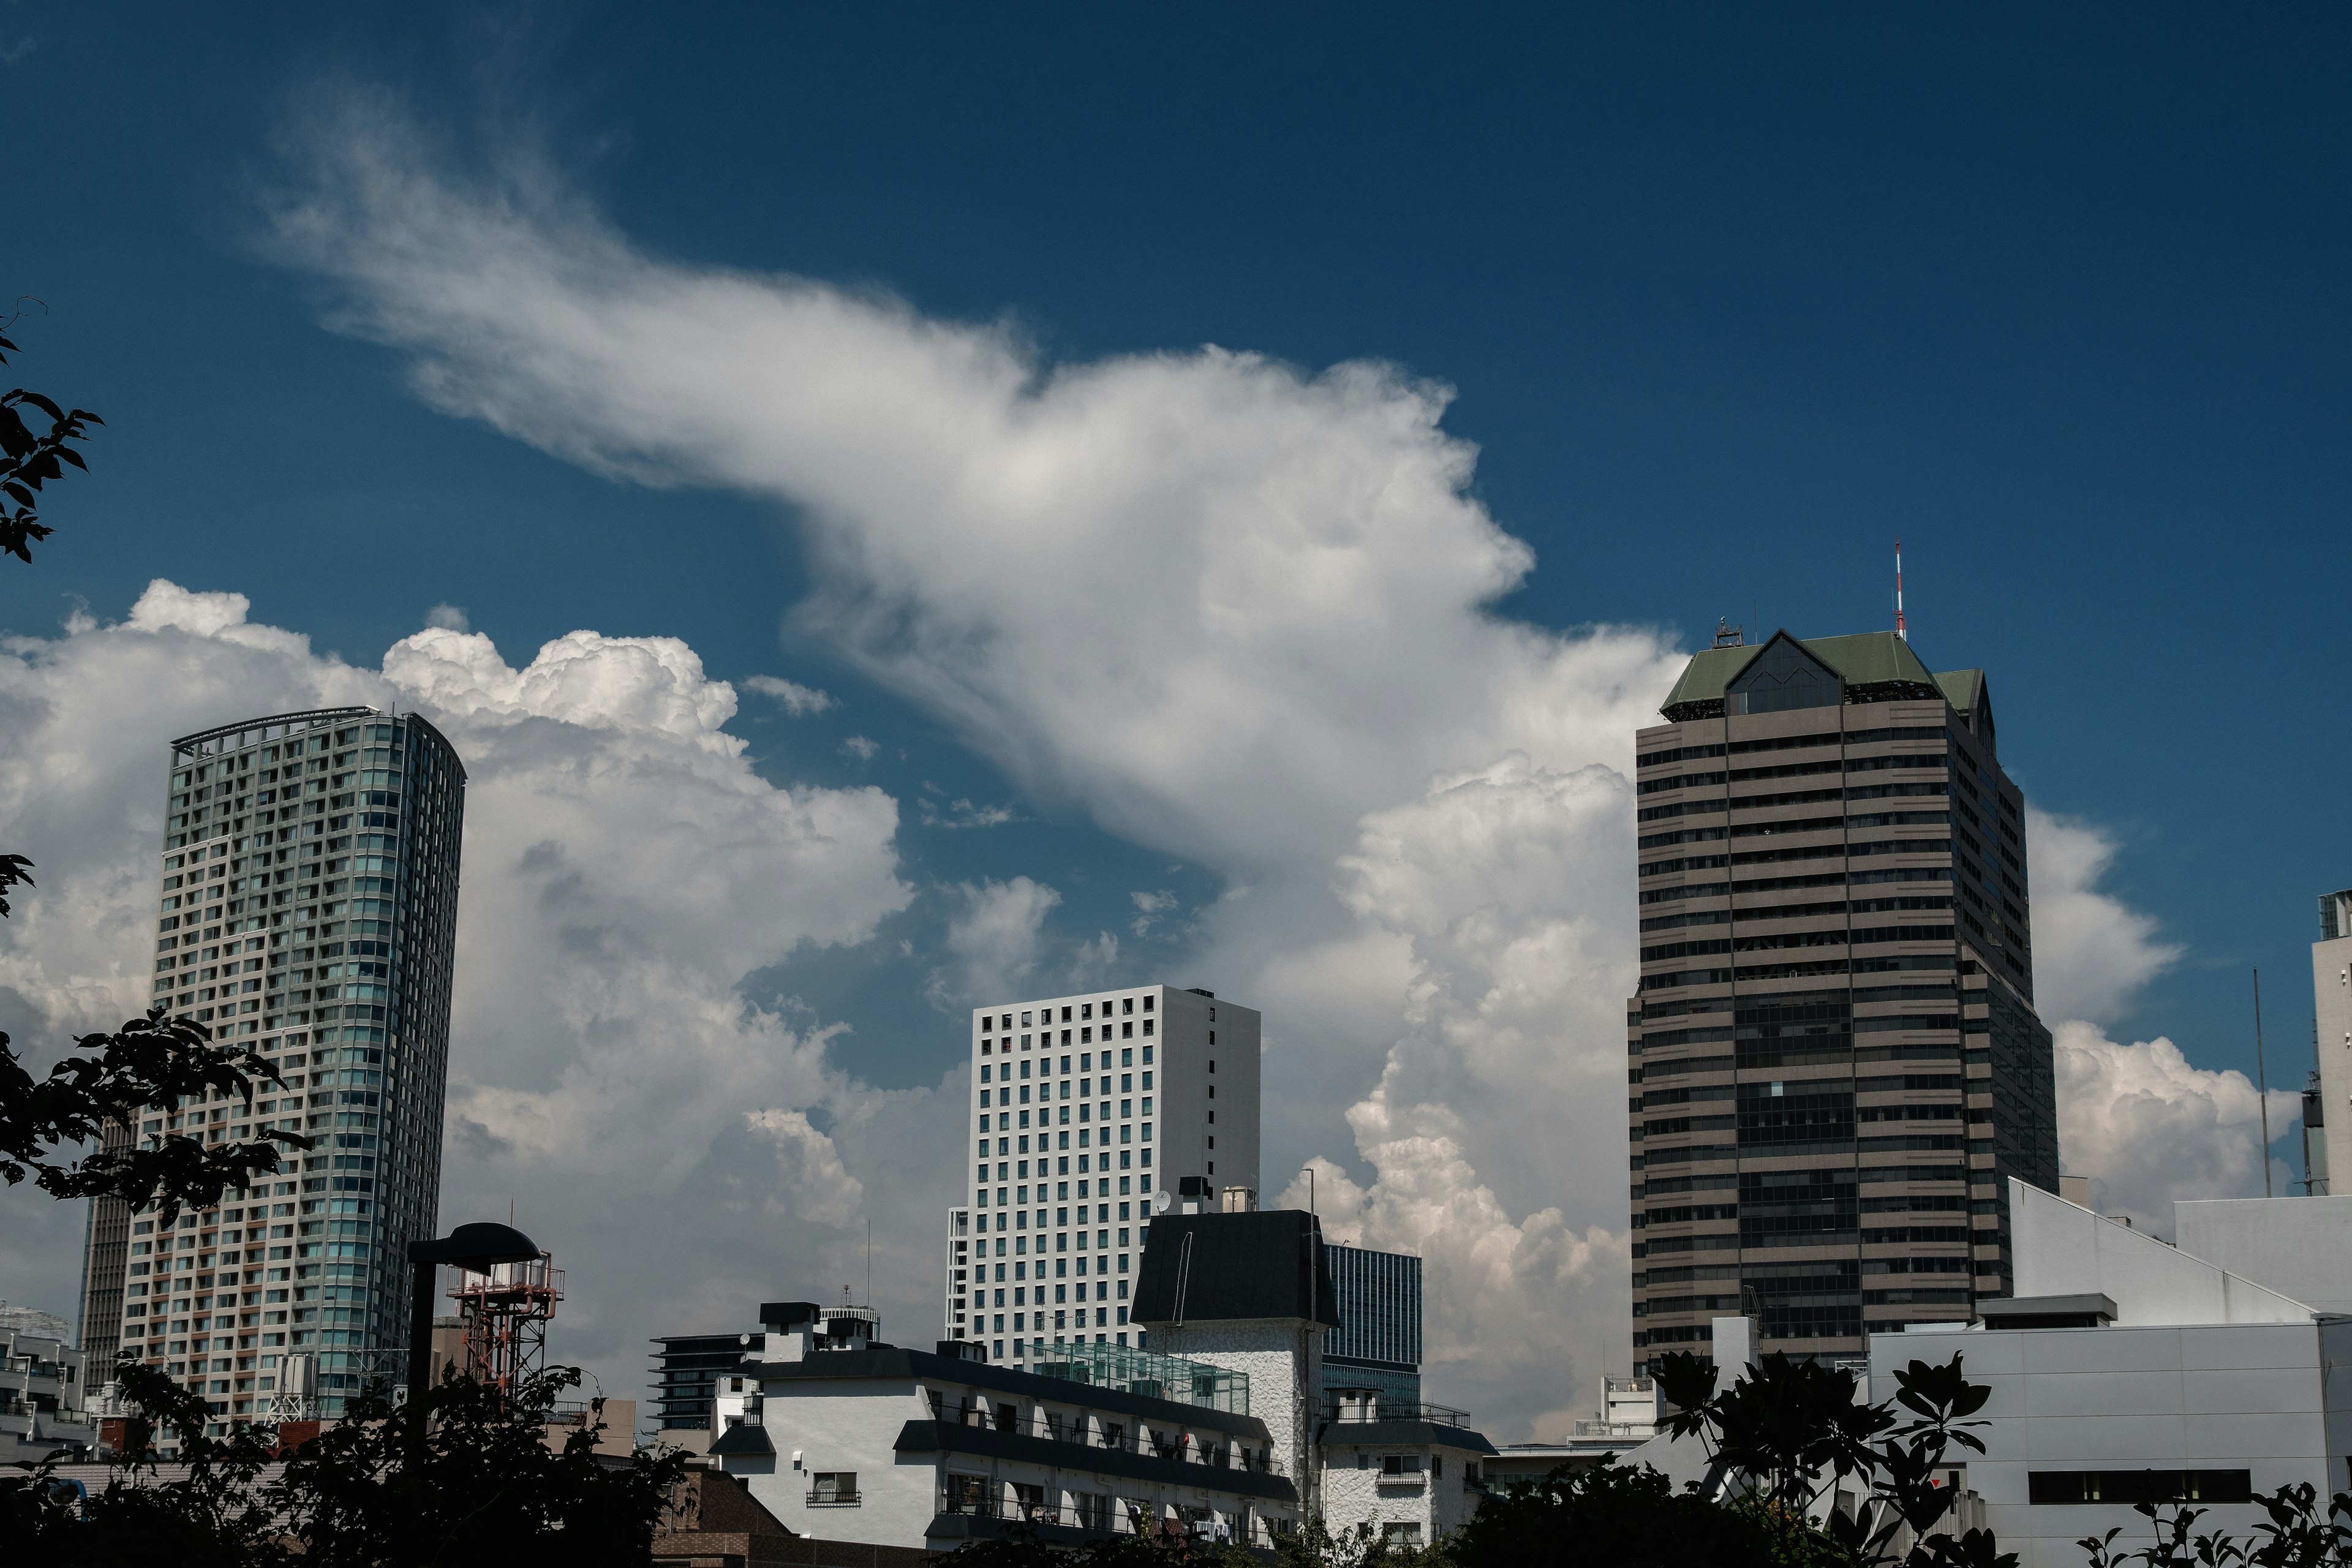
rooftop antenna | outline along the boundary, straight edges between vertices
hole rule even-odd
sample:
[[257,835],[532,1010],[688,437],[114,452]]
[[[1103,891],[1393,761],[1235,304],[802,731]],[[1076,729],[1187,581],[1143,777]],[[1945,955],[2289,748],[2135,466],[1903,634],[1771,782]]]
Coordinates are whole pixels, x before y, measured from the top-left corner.
[[1902,560],[1901,542],[1898,534],[1895,542],[1896,632],[1897,638],[1907,642],[1907,632],[1903,606]]
[[2273,1196],[2270,1160],[2270,1136],[2268,1127],[2266,1074],[2263,1064],[2258,966],[2252,972],[2258,1073],[2258,1090],[2263,1142],[2261,1153],[2265,1181],[2265,1198]]

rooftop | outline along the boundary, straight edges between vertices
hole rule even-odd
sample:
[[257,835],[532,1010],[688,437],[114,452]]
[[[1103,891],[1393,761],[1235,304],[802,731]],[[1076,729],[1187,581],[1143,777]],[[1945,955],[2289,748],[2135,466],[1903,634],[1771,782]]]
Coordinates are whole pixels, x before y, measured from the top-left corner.
[[1706,716],[1708,706],[1722,703],[1727,687],[1777,639],[1787,638],[1836,674],[1849,689],[1849,700],[1942,696],[1956,709],[1967,712],[1979,704],[1984,684],[1981,669],[1932,672],[1906,640],[1890,630],[1810,639],[1798,639],[1782,631],[1760,644],[1712,647],[1695,654],[1660,709],[1663,715],[1675,721]]
[[1150,1247],[1143,1255],[1129,1321],[1151,1328],[1207,1321],[1303,1320],[1338,1328],[1336,1292],[1317,1216],[1301,1211],[1265,1211],[1162,1215],[1152,1223]]

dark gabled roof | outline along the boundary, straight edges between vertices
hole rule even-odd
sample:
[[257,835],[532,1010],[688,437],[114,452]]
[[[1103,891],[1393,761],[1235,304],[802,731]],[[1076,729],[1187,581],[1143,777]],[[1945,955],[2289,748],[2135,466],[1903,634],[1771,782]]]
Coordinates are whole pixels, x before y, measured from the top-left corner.
[[[1848,685],[1864,686],[1900,681],[1933,686],[1938,681],[1906,642],[1890,630],[1822,638],[1790,639],[1837,673]],[[1693,658],[1662,706],[1668,708],[1694,700],[1720,700],[1732,680],[1769,644],[1704,649]]]
[[1322,1446],[1450,1447],[1486,1455],[1497,1454],[1496,1447],[1478,1431],[1444,1423],[1415,1420],[1325,1423],[1318,1439]]
[[709,1450],[710,1454],[723,1457],[744,1456],[772,1456],[776,1451],[763,1426],[746,1424],[739,1424],[729,1427],[713,1441]]
[[1335,1292],[1317,1216],[1300,1210],[1164,1215],[1153,1221],[1139,1274],[1130,1321],[1152,1328],[1202,1321],[1306,1320],[1338,1328]]
[[1118,1414],[1265,1441],[1269,1431],[1262,1419],[1182,1402],[1154,1398],[1105,1386],[1031,1373],[1003,1365],[887,1345],[872,1345],[865,1350],[820,1351],[796,1362],[745,1360],[739,1371],[766,1381],[795,1380],[929,1379]]

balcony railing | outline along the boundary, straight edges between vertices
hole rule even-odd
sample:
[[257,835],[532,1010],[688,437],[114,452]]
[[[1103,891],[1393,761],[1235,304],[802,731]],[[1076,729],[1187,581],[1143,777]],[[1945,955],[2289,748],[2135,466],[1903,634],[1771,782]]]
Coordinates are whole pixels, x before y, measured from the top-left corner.
[[1323,1419],[1334,1424],[1353,1424],[1381,1421],[1420,1421],[1459,1427],[1467,1425],[1469,1411],[1432,1404],[1380,1398],[1367,1401],[1345,1401],[1334,1398],[1326,1399]]
[[954,1425],[1007,1432],[1062,1443],[1192,1464],[1272,1475],[1286,1474],[1284,1464],[1269,1450],[1255,1450],[1232,1441],[1202,1440],[1197,1435],[1189,1439],[1182,1434],[1057,1415],[1034,1410],[1016,1411],[1007,1420],[1001,1413],[977,1404],[961,1407],[939,1400],[932,1405],[933,1419]]
[[[1208,1510],[1185,1510],[1183,1517],[1154,1517],[1154,1505],[1101,1495],[1089,1503],[1057,1503],[999,1495],[994,1483],[982,1483],[980,1490],[946,1486],[936,1494],[936,1511],[942,1515],[984,1519],[1041,1526],[1057,1526],[1110,1535],[1149,1536],[1171,1541],[1206,1542],[1216,1538],[1217,1524]],[[1270,1522],[1252,1512],[1238,1523],[1227,1521],[1226,1533],[1255,1546],[1273,1546],[1276,1538]]]

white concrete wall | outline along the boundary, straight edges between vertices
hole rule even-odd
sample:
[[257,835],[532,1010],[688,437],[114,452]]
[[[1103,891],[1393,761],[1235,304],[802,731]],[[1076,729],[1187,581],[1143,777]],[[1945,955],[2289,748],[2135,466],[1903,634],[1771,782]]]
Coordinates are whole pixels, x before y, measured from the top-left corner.
[[[2179,1251],[2287,1296],[2315,1310],[2352,1314],[2352,1195],[2175,1202],[2175,1231]],[[2352,1124],[2352,1107],[2344,1119]]]
[[[1871,1397],[1881,1401],[1895,1395],[1894,1370],[1915,1359],[1939,1364],[1959,1352],[1968,1379],[1990,1386],[1984,1456],[1964,1454],[1967,1485],[1982,1496],[2001,1550],[2019,1552],[2022,1568],[2080,1568],[2084,1559],[2077,1540],[2121,1525],[2118,1548],[2148,1543],[2144,1521],[2123,1505],[2031,1505],[2027,1475],[2039,1469],[2248,1468],[2256,1493],[2306,1480],[2326,1493],[2329,1466],[2318,1326],[2307,1323],[1882,1334],[1870,1339]],[[2262,1515],[2253,1506],[2214,1507],[2204,1524],[2243,1534]]]
[[[1481,1495],[1465,1485],[1468,1467],[1484,1457],[1471,1449],[1391,1445],[1365,1447],[1371,1463],[1358,1468],[1356,1447],[1334,1440],[1318,1489],[1326,1526],[1337,1536],[1343,1536],[1362,1522],[1370,1522],[1376,1534],[1391,1523],[1418,1523],[1423,1545],[1466,1524]],[[1421,1454],[1424,1469],[1412,1479],[1385,1476],[1381,1467],[1381,1454],[1410,1452]],[[1432,1458],[1442,1459],[1442,1474],[1431,1473]]]
[[[2325,1136],[2330,1178],[2352,1190],[2352,936],[2313,943],[2312,956],[2318,1061],[2325,1108]],[[2294,1009],[2282,1009],[2283,1018],[2293,1019]],[[2282,1052],[2284,1060],[2296,1059]]]
[[1311,1511],[1318,1469],[1313,1447],[1322,1400],[1321,1331],[1293,1320],[1251,1321],[1199,1321],[1152,1331],[1153,1351],[1247,1373],[1252,1381],[1249,1414],[1266,1425],[1272,1447],[1301,1496],[1302,1506]]
[[[936,1510],[937,1468],[930,1457],[902,1462],[892,1447],[906,1421],[931,1418],[915,1380],[829,1380],[789,1379],[768,1383],[761,1412],[769,1439],[777,1451],[773,1458],[726,1459],[725,1470],[743,1478],[753,1495],[792,1531],[825,1539],[920,1547]],[[861,1495],[856,1506],[811,1506],[806,1500],[815,1471],[856,1471]]]
[[2017,1259],[2016,1295],[2025,1297],[2102,1293],[2116,1301],[2118,1326],[2309,1321],[2310,1310],[2300,1302],[2012,1177],[2009,1185]]

